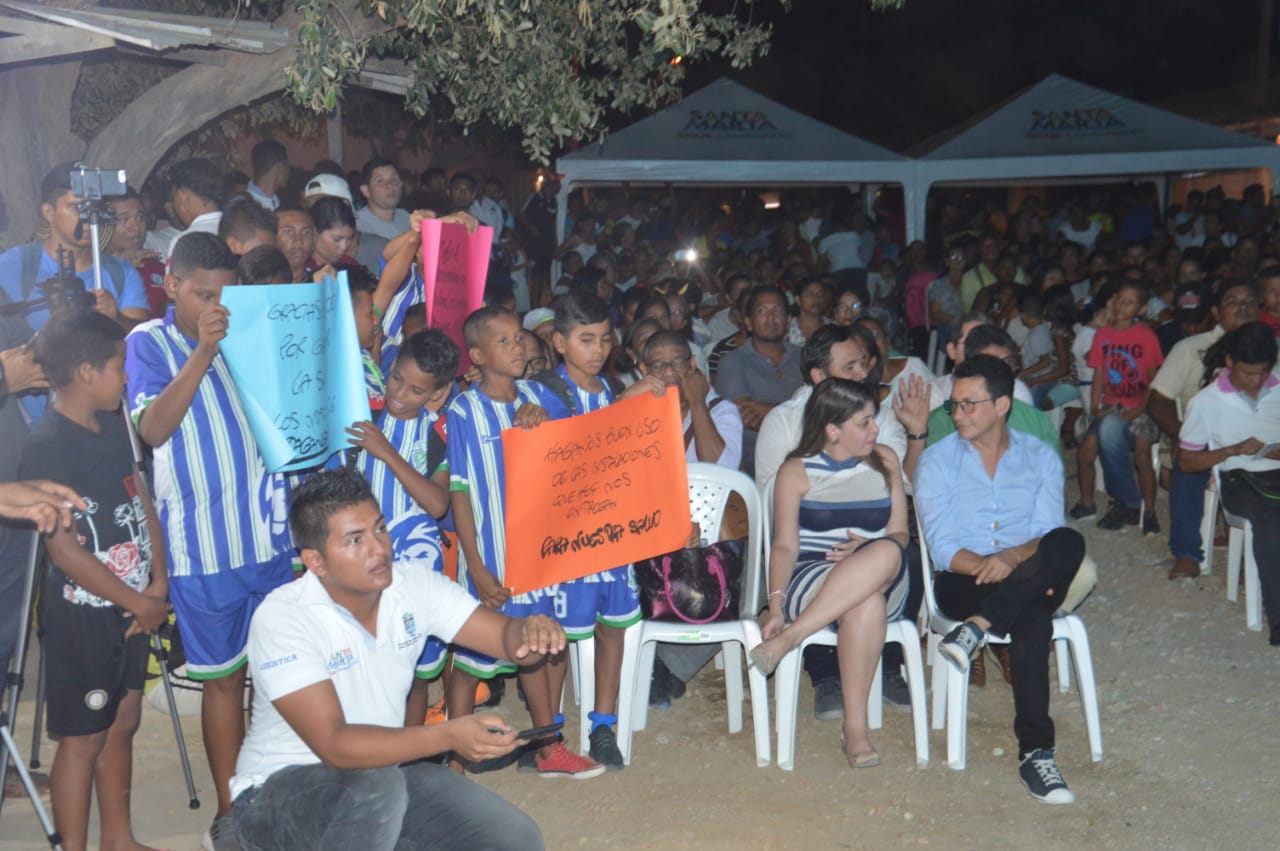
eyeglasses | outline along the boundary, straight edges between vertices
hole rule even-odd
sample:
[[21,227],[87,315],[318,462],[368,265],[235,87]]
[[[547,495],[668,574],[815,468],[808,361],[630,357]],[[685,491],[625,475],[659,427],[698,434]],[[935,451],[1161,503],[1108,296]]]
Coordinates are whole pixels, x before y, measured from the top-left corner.
[[685,371],[691,363],[691,357],[678,357],[670,361],[646,361],[647,368],[657,374],[665,373],[669,369],[679,372]]
[[536,371],[540,371],[546,369],[548,364],[548,359],[544,356],[536,356],[529,359],[527,363],[528,368]]
[[949,399],[943,402],[943,409],[948,416],[954,416],[957,408],[966,415],[973,413],[978,405],[985,402],[994,402],[994,397],[990,397],[985,399],[971,400],[953,400]]
[[859,302],[851,304],[839,303],[834,308],[835,312],[842,313],[854,313],[862,308],[862,304]]

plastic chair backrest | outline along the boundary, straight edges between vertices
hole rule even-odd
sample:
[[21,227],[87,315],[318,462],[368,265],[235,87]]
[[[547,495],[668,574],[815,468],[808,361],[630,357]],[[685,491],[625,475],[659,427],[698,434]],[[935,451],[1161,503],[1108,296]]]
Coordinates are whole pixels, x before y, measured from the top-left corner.
[[769,535],[763,523],[763,503],[753,480],[741,472],[710,463],[692,462],[688,464],[688,479],[692,521],[699,524],[707,540],[712,540],[719,529],[725,507],[732,491],[738,493],[745,503],[748,516],[748,540],[744,552],[743,587],[740,596],[740,619],[754,619],[763,604],[761,600],[763,553],[767,552]]
[[933,585],[933,568],[931,558],[928,549],[923,524],[918,510],[915,517],[924,578],[923,589],[927,615],[931,622],[940,612],[936,602]]

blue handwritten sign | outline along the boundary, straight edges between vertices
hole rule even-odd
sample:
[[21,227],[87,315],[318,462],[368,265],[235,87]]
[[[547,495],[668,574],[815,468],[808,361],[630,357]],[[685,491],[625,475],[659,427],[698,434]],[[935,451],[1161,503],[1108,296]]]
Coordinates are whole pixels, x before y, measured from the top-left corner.
[[353,312],[345,272],[320,283],[240,286],[224,288],[221,301],[231,312],[228,333],[220,347],[237,386],[249,423],[270,472],[284,472],[315,467],[346,446],[345,426],[371,418]]

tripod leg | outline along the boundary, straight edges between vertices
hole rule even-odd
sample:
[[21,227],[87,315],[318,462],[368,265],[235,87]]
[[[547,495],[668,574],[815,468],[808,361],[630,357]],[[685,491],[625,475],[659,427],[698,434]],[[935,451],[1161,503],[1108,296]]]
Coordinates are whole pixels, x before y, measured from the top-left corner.
[[200,804],[196,791],[191,767],[174,695],[173,688],[167,664],[167,653],[158,635],[152,635],[152,649],[158,661],[170,715],[185,781],[189,795],[189,809],[198,809]]
[[14,753],[14,763],[24,787],[48,840],[50,847],[56,851],[62,851],[61,838],[54,828],[53,824],[41,801],[32,779],[18,752],[9,727],[9,720],[7,714],[0,712],[0,738],[3,742],[7,753]]
[[[24,583],[23,601],[17,626],[18,642],[6,679],[7,689],[7,707],[0,711],[1,724],[6,725],[16,716],[16,710],[23,683],[23,674],[29,639],[30,621],[40,554],[40,534],[34,528],[31,532],[30,546]],[[0,782],[6,775],[11,751],[16,753],[11,734],[7,730],[0,740],[4,743],[0,748]],[[14,760],[19,771],[25,775],[26,769],[19,758]],[[0,807],[3,807],[3,794],[0,792]]]
[[37,630],[37,640],[40,652],[36,684],[36,702],[34,723],[32,733],[31,757],[29,764],[32,769],[40,769],[40,745],[44,719],[46,676],[44,648],[41,633]]

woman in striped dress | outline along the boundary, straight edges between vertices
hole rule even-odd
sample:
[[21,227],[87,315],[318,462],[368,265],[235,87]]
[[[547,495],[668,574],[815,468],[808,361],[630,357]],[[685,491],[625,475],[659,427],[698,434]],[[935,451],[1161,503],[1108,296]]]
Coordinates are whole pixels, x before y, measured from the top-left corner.
[[806,406],[800,444],[779,470],[774,491],[774,535],[769,567],[768,615],[763,627],[763,642],[751,652],[751,663],[768,675],[785,655],[816,631],[832,625],[838,632],[837,652],[844,706],[843,749],[852,768],[877,766],[881,758],[869,740],[866,708],[869,691],[883,646],[887,620],[900,616],[905,604],[907,580],[903,551],[908,541],[906,499],[899,462],[893,450],[876,445],[878,400],[872,387],[834,377],[818,384]]

